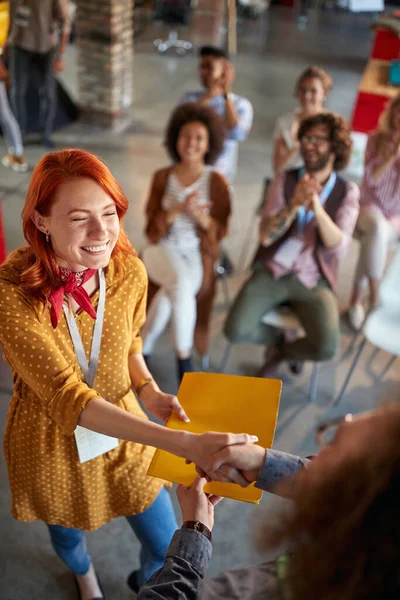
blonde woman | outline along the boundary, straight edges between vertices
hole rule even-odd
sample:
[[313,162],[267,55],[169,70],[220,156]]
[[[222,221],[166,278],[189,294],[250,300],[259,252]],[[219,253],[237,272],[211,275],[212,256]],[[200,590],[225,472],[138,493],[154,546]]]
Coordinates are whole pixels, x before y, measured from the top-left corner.
[[300,154],[300,148],[297,135],[301,121],[306,118],[311,117],[324,111],[324,103],[332,87],[332,79],[329,74],[319,67],[313,66],[309,66],[300,76],[295,84],[294,94],[298,102],[299,106],[291,112],[280,117],[277,121],[274,134],[273,167],[275,174],[290,169],[303,167],[303,161]]
[[370,135],[366,149],[365,158],[364,176],[362,181],[360,201],[361,209],[356,228],[356,236],[360,238],[361,245],[360,254],[348,316],[351,325],[355,330],[359,330],[364,322],[366,313],[363,303],[363,294],[367,280],[369,285],[369,309],[379,304],[379,287],[387,259],[388,247],[398,238],[400,231],[400,94],[393,99],[382,116],[378,130]]

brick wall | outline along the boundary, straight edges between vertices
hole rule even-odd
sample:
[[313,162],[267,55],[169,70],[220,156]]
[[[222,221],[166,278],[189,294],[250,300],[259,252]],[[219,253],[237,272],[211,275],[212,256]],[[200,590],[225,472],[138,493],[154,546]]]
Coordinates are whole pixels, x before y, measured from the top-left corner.
[[82,120],[104,127],[114,128],[120,126],[127,118],[127,110],[132,102],[133,23],[133,0],[80,0],[77,4],[77,59],[79,104],[82,110]]

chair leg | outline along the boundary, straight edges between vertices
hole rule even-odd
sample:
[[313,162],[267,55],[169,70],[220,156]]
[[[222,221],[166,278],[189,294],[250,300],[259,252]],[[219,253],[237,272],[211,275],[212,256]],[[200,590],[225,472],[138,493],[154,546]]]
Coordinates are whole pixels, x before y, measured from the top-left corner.
[[232,342],[228,342],[222,359],[220,364],[219,371],[220,373],[224,373],[228,362],[232,346]]
[[255,224],[258,218],[258,214],[255,212],[251,217],[244,239],[240,253],[237,265],[238,265],[237,270],[239,272],[245,268],[247,253],[248,255],[248,250],[253,236],[252,236]]
[[314,365],[312,374],[310,387],[309,398],[310,403],[314,403],[316,401],[318,384],[319,368],[320,366],[318,362],[315,362]]
[[368,372],[371,368],[372,370],[372,364],[377,355],[380,351],[380,350],[377,346],[373,351],[369,359],[366,368]]
[[359,339],[360,335],[362,335],[362,330],[353,334],[352,338],[348,346],[344,351],[342,355],[339,360],[341,361],[348,357],[353,351]]
[[220,274],[222,275],[221,280],[224,298],[224,300],[225,308],[228,309],[230,305],[230,299],[228,283],[228,279],[226,271],[224,269],[224,272]]
[[398,357],[397,355],[393,355],[389,361],[386,367],[382,373],[381,376],[381,378],[383,378],[389,370],[394,362],[396,361]]
[[210,367],[210,361],[209,356],[208,354],[201,356],[201,365],[202,371],[208,371]]
[[362,352],[367,342],[367,338],[364,338],[359,347],[355,356],[352,364],[340,391],[333,403],[334,406],[337,406],[340,402],[346,390],[354,370],[358,362]]

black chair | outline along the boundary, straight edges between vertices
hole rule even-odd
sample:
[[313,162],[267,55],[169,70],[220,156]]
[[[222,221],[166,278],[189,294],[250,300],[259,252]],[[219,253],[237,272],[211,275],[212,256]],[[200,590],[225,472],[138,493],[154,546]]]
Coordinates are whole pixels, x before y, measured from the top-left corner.
[[[156,0],[155,7],[155,19],[159,19],[166,23],[177,25],[186,25],[188,22],[191,5],[191,0]],[[155,39],[154,43],[160,53],[164,53],[171,48],[175,48],[177,54],[184,55],[192,48],[192,44],[188,41],[179,39],[177,30],[170,30],[168,40]]]

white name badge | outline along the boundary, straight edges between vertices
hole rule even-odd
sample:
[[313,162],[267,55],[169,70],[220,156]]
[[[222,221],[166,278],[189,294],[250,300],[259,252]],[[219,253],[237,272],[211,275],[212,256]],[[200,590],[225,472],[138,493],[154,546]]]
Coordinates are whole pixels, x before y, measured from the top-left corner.
[[111,437],[92,431],[80,426],[77,426],[74,433],[80,463],[83,463],[106,453],[118,447],[119,443],[118,438]]
[[288,269],[292,268],[296,260],[300,254],[304,246],[304,244],[302,240],[293,237],[285,241],[274,254],[273,260],[282,266]]
[[[87,360],[85,351],[79,331],[74,317],[70,310],[68,305],[64,303],[64,312],[71,338],[79,364],[84,375],[85,381],[89,387],[93,388],[95,380],[99,359],[105,308],[106,286],[104,273],[102,269],[99,269],[99,278],[100,284],[99,297],[89,362]],[[79,459],[81,463],[88,461],[112,450],[118,447],[119,443],[118,439],[113,437],[98,433],[80,426],[77,426],[74,432]]]
[[30,19],[31,15],[31,6],[21,5],[17,7],[15,18],[15,24],[21,27],[27,27],[29,24]]

